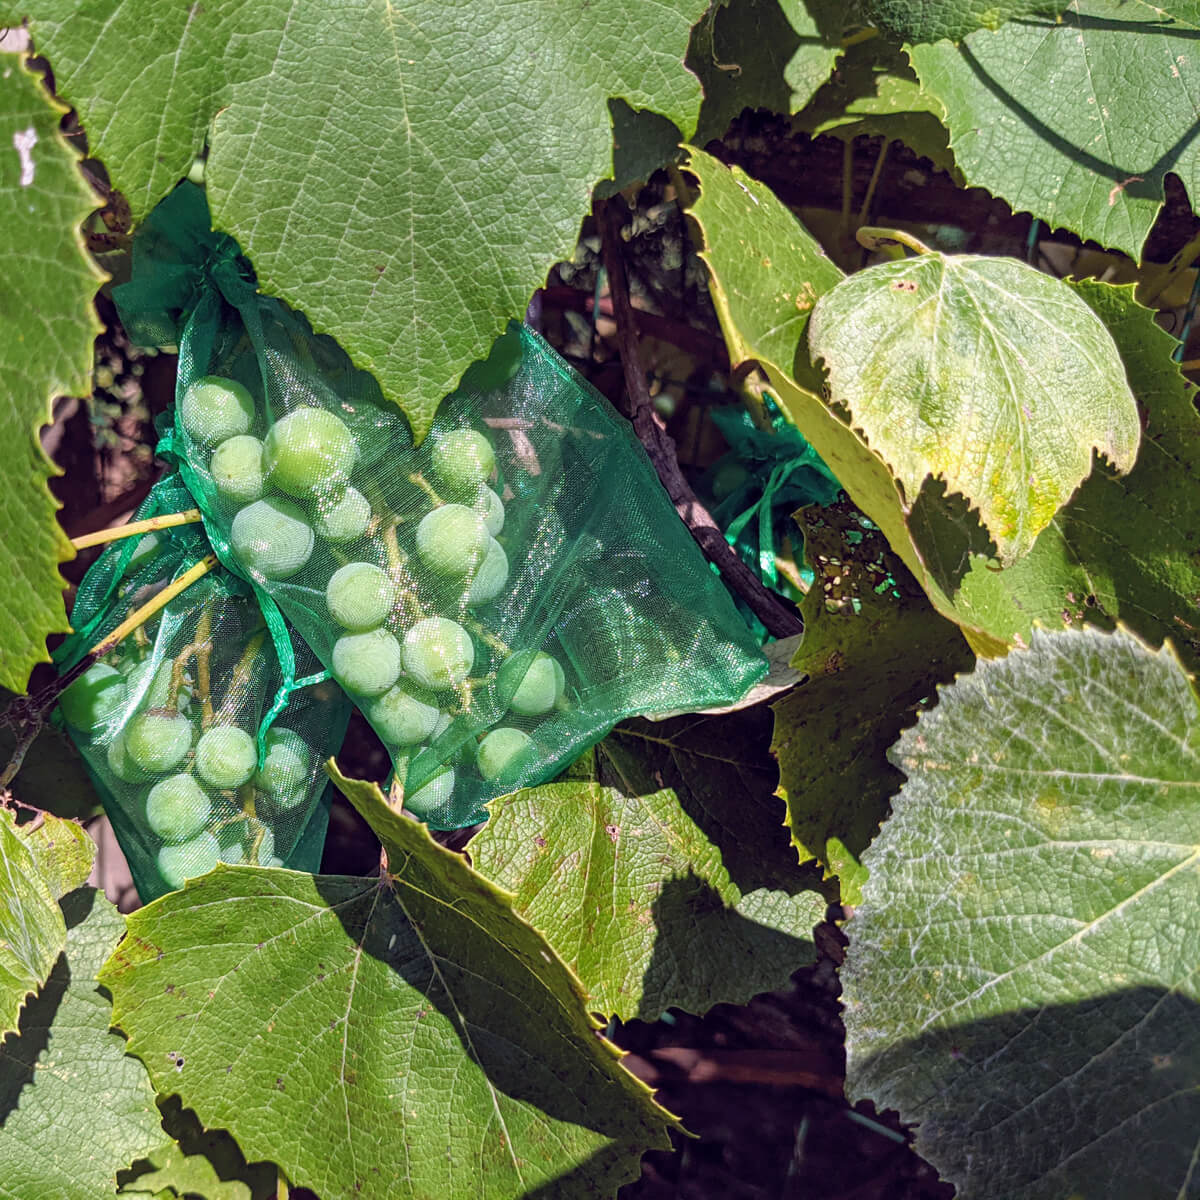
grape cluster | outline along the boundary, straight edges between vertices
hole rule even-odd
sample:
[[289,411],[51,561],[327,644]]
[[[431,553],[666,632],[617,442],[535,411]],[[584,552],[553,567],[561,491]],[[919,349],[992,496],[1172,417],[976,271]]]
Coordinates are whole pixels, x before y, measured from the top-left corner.
[[[276,851],[276,827],[293,807],[308,798],[316,764],[315,753],[296,732],[276,726],[267,733],[265,760],[259,769],[255,736],[237,723],[233,712],[203,704],[188,673],[169,660],[140,659],[137,648],[128,654],[120,646],[107,661],[96,662],[64,691],[59,703],[63,718],[73,729],[105,750],[108,772],[121,784],[143,788],[140,827],[155,839],[157,868],[171,890],[182,886],[185,879],[210,871],[219,861],[281,867]],[[236,710],[237,698],[231,686],[226,709]]]
[[[517,781],[536,757],[536,725],[565,704],[568,681],[562,666],[551,654],[507,647],[489,624],[489,606],[506,601],[511,569],[505,526],[506,510],[494,447],[486,434],[466,425],[434,432],[420,452],[411,451],[404,419],[355,425],[355,407],[301,403],[270,425],[244,386],[232,380],[210,375],[193,382],[181,400],[181,423],[207,461],[213,492],[226,513],[232,550],[249,575],[270,591],[384,740],[406,785],[405,806],[418,818],[445,811],[465,771],[495,789]],[[410,472],[397,469],[398,462],[424,465]]]

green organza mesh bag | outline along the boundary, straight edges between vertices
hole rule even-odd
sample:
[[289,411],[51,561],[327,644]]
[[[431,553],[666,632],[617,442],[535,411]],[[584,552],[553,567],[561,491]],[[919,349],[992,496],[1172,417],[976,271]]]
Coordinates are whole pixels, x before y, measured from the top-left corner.
[[363,712],[391,753],[407,810],[439,829],[481,821],[492,797],[549,778],[626,716],[734,703],[766,669],[756,642],[678,518],[627,424],[535,334],[516,324],[441,406],[430,435],[415,448],[405,418],[339,348],[279,301],[258,294],[250,267],[229,238],[211,234],[202,191],[183,184],[154,211],[135,247],[133,279],[113,294],[134,339],[177,340],[180,353],[174,449],[220,559],[270,596]]
[[[128,861],[139,896],[146,902],[211,869],[217,861],[318,870],[328,816],[324,760],[341,746],[350,704],[304,646],[283,645],[284,668],[276,645],[281,623],[273,634],[250,587],[219,566],[199,576],[142,625],[122,636],[61,697],[57,716],[79,748]],[[74,634],[55,655],[60,672],[69,670],[99,644],[112,640],[121,622],[174,582],[195,573],[211,550],[199,525],[183,525],[112,543],[84,576],[73,609]],[[138,521],[193,507],[187,490],[173,474],[157,486],[137,513]]]

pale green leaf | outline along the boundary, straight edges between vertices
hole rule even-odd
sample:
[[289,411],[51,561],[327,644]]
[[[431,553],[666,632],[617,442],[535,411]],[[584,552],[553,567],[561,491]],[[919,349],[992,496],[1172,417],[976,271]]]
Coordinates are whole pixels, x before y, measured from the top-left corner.
[[81,825],[46,813],[36,828],[21,829],[21,835],[35,856],[38,873],[53,897],[57,900],[86,883],[96,856],[97,847]]
[[634,0],[604,0],[582,5],[515,5],[489,0],[449,5],[426,0],[338,9],[318,0],[209,0],[192,6],[169,0],[107,0],[81,8],[72,0],[30,0],[35,46],[51,60],[60,94],[78,108],[91,145],[140,219],[185,174],[208,136],[211,148],[205,175],[215,225],[235,236],[258,270],[261,287],[304,311],[317,331],[332,334],[424,434],[438,403],[473,359],[482,358],[511,316],[520,316],[553,262],[570,256],[595,181],[613,174],[609,98],[656,111],[690,135],[701,99],[699,82],[682,66],[691,27],[705,10],[705,0],[667,0],[649,7]]
[[917,1124],[916,1149],[958,1187],[958,1196],[1059,1200],[1065,1197],[1194,1197],[1200,1116],[1200,709],[1187,677],[1169,647],[1154,653],[1129,634],[1092,631],[1035,633],[1030,648],[979,668],[940,693],[939,705],[901,738],[893,757],[909,778],[894,802],[894,814],[864,858],[870,872],[861,908],[849,926],[850,950],[843,970],[850,1092]]
[[746,108],[792,113],[799,111],[828,78],[840,50],[844,6],[835,0],[733,0],[729,4],[712,6],[694,30],[686,61],[703,83],[704,99],[695,135],[698,145],[723,136],[731,123]]
[[144,1067],[126,1054],[124,1038],[110,1031],[113,1008],[97,983],[97,971],[124,932],[124,919],[98,891],[78,889],[63,899],[67,930],[65,953],[59,957],[40,993],[25,1006],[19,1029],[0,1042],[0,1199],[5,1200],[92,1200],[115,1193],[117,1173],[129,1163],[155,1151],[166,1139]]
[[40,869],[39,856],[20,833],[10,810],[0,807],[0,1034],[15,1029],[24,1000],[44,982],[65,944],[66,930],[59,905]]
[[914,42],[936,42],[943,39],[957,41],[978,29],[995,30],[1007,21],[1031,17],[1055,17],[1068,7],[1068,0],[926,0],[916,3],[911,0],[863,0],[863,18],[899,40]]
[[1068,286],[1014,259],[930,253],[876,265],[846,278],[816,303],[808,329],[809,351],[825,363],[833,400],[847,409],[854,426],[890,466],[909,497],[916,498],[927,476],[945,481],[948,493],[963,495],[978,512],[1005,565],[1024,554],[1092,468],[1093,449],[1123,472],[1134,466],[1140,435],[1138,414],[1119,353],[1103,322]]
[[745,1003],[753,994],[780,986],[795,969],[813,960],[812,927],[823,919],[826,901],[811,891],[795,896],[762,890],[743,895],[722,864],[719,851],[684,812],[673,792],[663,790],[637,797],[593,784],[569,783],[528,789],[492,802],[490,820],[469,844],[472,861],[482,874],[514,894],[514,909],[543,934],[588,990],[590,1006],[599,1013],[653,1020],[670,1005],[701,1013],[717,1002]]
[[25,68],[16,54],[0,52],[0,223],[16,235],[6,238],[0,256],[0,414],[0,440],[6,448],[5,485],[0,494],[0,575],[7,583],[5,603],[0,612],[0,686],[22,692],[34,664],[46,660],[45,637],[68,629],[57,565],[74,553],[55,518],[56,505],[46,483],[53,470],[37,439],[40,427],[51,420],[52,400],[59,394],[82,395],[89,391],[93,339],[100,329],[91,301],[104,277],[84,251],[79,226],[98,202],[82,178],[77,154],[65,144],[57,126],[64,109],[51,100],[40,78]]
[[879,532],[861,530],[844,506],[809,510],[803,514],[805,557],[816,575],[802,607],[806,630],[792,664],[806,680],[773,705],[775,723],[771,750],[779,760],[780,794],[787,801],[787,818],[801,859],[814,858],[839,880],[842,903],[857,905],[865,876],[860,857],[887,815],[889,799],[899,787],[902,776],[887,762],[887,751],[901,730],[915,720],[918,704],[974,661],[958,628],[936,613],[907,571],[881,548]]
[[619,1065],[617,1051],[599,1038],[578,983],[540,936],[514,913],[510,898],[431,840],[424,826],[390,812],[375,786],[335,779],[381,838],[389,859],[384,880],[222,867],[131,916],[129,936],[102,972],[120,1025],[161,1091],[176,1091],[206,1126],[228,1128],[248,1158],[277,1161],[290,1179],[329,1200],[366,1195],[514,1197],[556,1181],[556,1197],[602,1195],[635,1174],[643,1150],[664,1144],[669,1116],[651,1102],[649,1092]]
[[1200,166],[1195,131],[1200,62],[1195,52],[1200,29],[1200,4],[1193,0],[1074,0],[1057,23],[1047,19],[1010,22],[995,32],[972,33],[959,47],[944,43],[912,47],[911,59],[924,88],[942,104],[957,165],[969,183],[1000,195],[1014,208],[1136,257],[1163,202],[1163,180],[1168,171],[1179,175],[1194,203],[1200,196]]

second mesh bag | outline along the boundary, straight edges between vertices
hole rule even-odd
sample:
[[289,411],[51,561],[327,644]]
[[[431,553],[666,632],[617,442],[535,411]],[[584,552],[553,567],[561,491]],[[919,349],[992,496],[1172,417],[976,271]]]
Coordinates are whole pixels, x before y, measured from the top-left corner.
[[[60,698],[59,716],[84,758],[131,870],[139,896],[146,902],[213,868],[217,861],[318,870],[328,816],[324,760],[340,746],[350,706],[302,644],[297,661],[281,667],[276,638],[266,625],[257,598],[243,581],[218,566],[197,578],[145,622],[118,639]],[[83,578],[71,615],[76,631],[55,657],[64,672],[95,648],[111,641],[123,621],[204,560],[210,548],[201,528],[191,524],[112,543]],[[141,520],[191,508],[191,496],[175,475],[156,486],[136,517]],[[284,657],[292,658],[291,643],[283,643]]]
[[[441,406],[429,437],[414,448],[406,420],[339,348],[279,301],[258,295],[249,266],[228,238],[214,238],[198,261],[178,310],[180,362],[175,433],[182,472],[204,513],[217,554],[270,595],[371,722],[392,756],[408,810],[439,829],[481,821],[493,796],[548,779],[625,716],[732,703],[766,670],[755,641],[678,518],[626,422],[537,335],[516,324]],[[204,241],[208,215],[198,192],[183,186],[155,210],[130,284],[115,294],[130,327],[163,299],[151,286],[162,268]]]

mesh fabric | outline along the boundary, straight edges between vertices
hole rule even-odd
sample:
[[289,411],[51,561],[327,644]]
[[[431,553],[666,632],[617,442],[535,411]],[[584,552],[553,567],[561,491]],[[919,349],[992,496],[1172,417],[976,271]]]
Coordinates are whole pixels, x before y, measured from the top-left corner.
[[[212,543],[221,560],[270,597],[364,712],[390,751],[410,811],[438,829],[457,828],[483,819],[492,797],[551,777],[626,716],[734,703],[766,670],[755,640],[677,516],[628,424],[536,334],[516,324],[439,408],[431,434],[416,448],[404,417],[334,343],[279,301],[258,294],[249,268],[229,239],[218,237],[199,255],[174,304],[181,321],[175,440],[182,475],[203,512]],[[146,251],[135,257],[133,281],[114,294],[130,329],[164,327],[153,249],[167,244],[175,280],[181,249],[204,244],[194,226],[208,220],[199,191],[184,186],[152,213]],[[378,589],[334,594],[350,566]]]

